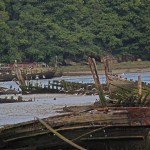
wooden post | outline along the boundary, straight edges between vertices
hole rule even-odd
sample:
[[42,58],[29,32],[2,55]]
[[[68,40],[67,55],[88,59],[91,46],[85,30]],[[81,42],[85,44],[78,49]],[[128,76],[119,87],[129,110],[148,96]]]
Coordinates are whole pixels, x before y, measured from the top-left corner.
[[141,96],[142,94],[142,82],[141,75],[139,75],[138,78],[138,95]]
[[51,81],[48,81],[48,89],[50,89]]
[[93,57],[91,60],[90,56],[88,60],[90,68],[90,69],[92,73],[94,81],[95,81],[95,85],[98,91],[99,96],[100,100],[101,103],[104,108],[106,105],[105,101],[106,102],[104,95],[102,86],[100,82],[97,70],[95,59]]
[[18,66],[17,63],[17,62],[15,59],[14,67],[16,75],[20,84],[20,89],[21,87],[22,91],[25,91],[26,88],[26,84],[24,79],[21,73],[21,71]]
[[52,89],[54,89],[54,85],[55,83],[53,79],[52,84]]
[[106,79],[106,82],[108,89],[110,97],[112,97],[112,91],[111,91],[109,79],[108,75],[108,71],[110,71],[109,68],[110,70],[109,65],[107,58],[105,61],[103,58],[104,67]]
[[57,68],[58,67],[57,56],[55,58],[55,68]]
[[56,81],[55,85],[56,83],[56,88],[58,91],[58,81],[56,79],[55,83]]

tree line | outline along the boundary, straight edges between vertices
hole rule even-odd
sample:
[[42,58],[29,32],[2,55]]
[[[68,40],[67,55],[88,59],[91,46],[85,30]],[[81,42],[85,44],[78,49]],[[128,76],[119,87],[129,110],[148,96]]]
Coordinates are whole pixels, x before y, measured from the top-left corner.
[[96,57],[108,54],[111,54],[117,57],[140,58],[143,60],[150,60],[150,0],[0,0],[0,36],[1,34],[0,43],[0,62],[14,62],[14,60],[31,62],[36,61],[42,61],[48,63],[53,62],[56,55],[58,58],[61,63],[66,59],[70,59],[74,61],[79,61],[84,60],[91,55]]

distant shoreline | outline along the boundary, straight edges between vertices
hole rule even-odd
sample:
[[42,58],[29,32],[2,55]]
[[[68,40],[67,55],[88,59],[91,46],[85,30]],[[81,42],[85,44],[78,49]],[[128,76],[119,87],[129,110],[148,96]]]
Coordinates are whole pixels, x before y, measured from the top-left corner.
[[[123,68],[117,69],[115,69],[111,72],[115,74],[128,73],[139,73],[146,72],[150,72],[150,67],[146,67],[148,68],[128,68],[124,69],[126,68],[121,69]],[[73,76],[88,75],[92,75],[91,71],[66,71],[61,74],[64,76]],[[100,70],[102,71],[98,71],[98,74],[105,74],[104,70]]]
[[[128,61],[130,62],[113,63],[110,64],[111,69],[112,67],[112,71],[114,74],[131,73],[137,73],[146,72],[150,72],[150,61],[136,61],[132,62]],[[64,76],[75,76],[86,75],[90,75],[92,74],[90,70],[90,68],[88,64],[88,63],[86,64],[80,64],[64,66],[61,66],[57,68],[57,72]],[[97,62],[97,66],[98,74],[104,74],[104,64],[102,63]]]

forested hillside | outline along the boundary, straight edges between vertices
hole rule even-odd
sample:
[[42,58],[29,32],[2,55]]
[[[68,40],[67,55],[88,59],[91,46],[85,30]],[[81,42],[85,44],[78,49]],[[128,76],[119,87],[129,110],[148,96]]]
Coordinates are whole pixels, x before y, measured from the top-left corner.
[[150,60],[150,0],[0,0],[0,36],[1,34],[0,43],[0,62],[12,62],[16,59],[19,61],[43,61],[48,63],[52,61],[56,55],[61,62],[66,59],[70,59],[74,61],[78,61],[86,59],[87,56],[91,55],[96,56],[100,56],[106,53],[110,53],[115,56],[134,56],[143,60]]

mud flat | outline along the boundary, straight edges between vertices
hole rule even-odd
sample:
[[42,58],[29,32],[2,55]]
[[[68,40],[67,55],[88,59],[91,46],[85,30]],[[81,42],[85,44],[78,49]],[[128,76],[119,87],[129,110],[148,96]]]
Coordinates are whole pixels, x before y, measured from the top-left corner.
[[[128,68],[124,69],[120,68],[119,70],[119,68],[112,71],[112,73],[116,74],[127,73],[137,73],[150,72],[150,67],[146,68]],[[70,71],[66,72],[63,72],[62,75],[65,76],[71,76],[86,75],[91,75],[91,71]],[[98,71],[98,74],[105,74],[104,70],[100,70],[102,71]]]
[[77,106],[91,104],[95,102],[95,101],[98,97],[97,95],[93,96],[79,96],[75,95],[57,94],[34,94],[30,95],[24,95],[22,96],[24,100],[27,100],[32,99],[32,101],[28,102],[11,103],[3,104],[0,105],[0,125],[14,124],[31,120],[34,120],[35,117],[45,118],[51,116],[55,116],[53,115],[59,114],[59,111],[62,111],[64,106],[70,106],[72,105]]

